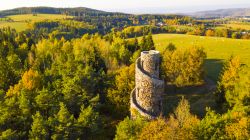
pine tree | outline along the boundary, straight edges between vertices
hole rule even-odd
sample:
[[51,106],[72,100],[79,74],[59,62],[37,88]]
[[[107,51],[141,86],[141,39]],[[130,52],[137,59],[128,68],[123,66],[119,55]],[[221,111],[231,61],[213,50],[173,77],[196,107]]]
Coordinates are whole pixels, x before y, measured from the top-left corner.
[[77,130],[79,131],[78,133],[82,138],[86,138],[91,136],[98,131],[99,123],[98,124],[100,117],[99,119],[99,114],[93,110],[94,109],[90,106],[89,106],[86,108],[85,109],[83,105],[81,108],[81,111],[79,117],[77,121],[77,125],[79,129]]
[[42,90],[38,92],[39,94],[35,97],[36,107],[40,110],[41,114],[43,114],[44,117],[49,117],[49,114],[52,112],[50,112],[52,107],[57,105],[53,96],[52,92],[49,92],[47,89],[43,88]]
[[140,48],[137,37],[135,37],[134,40],[135,51],[139,50]]
[[17,140],[19,138],[16,131],[11,130],[13,129],[8,129],[6,130],[1,132],[0,137],[1,140]]
[[146,44],[147,46],[146,42],[146,38],[145,34],[144,34],[141,41],[140,45],[141,51],[146,51],[147,49],[147,47]]
[[144,34],[142,39],[141,42],[140,46],[142,51],[146,51],[153,50],[155,49],[153,39],[151,31],[147,36]]
[[146,44],[147,50],[154,50],[155,49],[152,35],[152,32],[150,32],[146,38]]
[[10,80],[12,79],[11,76],[12,75],[10,70],[8,66],[8,64],[1,56],[0,59],[0,67],[1,65],[0,70],[0,89],[2,89],[7,90],[9,85],[11,85],[12,82],[15,82]]
[[31,126],[31,131],[29,133],[29,138],[33,140],[43,140],[48,139],[48,130],[46,122],[43,118],[39,112],[36,112],[36,114],[32,116],[33,120],[33,122]]
[[73,115],[71,115],[67,109],[67,108],[61,101],[60,105],[60,109],[56,116],[55,115],[55,120],[57,124],[55,127],[55,132],[53,136],[52,135],[52,139],[67,139],[74,138],[74,119]]

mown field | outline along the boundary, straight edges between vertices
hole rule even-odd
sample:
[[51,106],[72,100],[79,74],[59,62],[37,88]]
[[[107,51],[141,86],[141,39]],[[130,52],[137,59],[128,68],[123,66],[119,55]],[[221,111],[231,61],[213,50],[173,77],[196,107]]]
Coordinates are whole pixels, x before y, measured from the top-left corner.
[[[36,22],[46,20],[58,20],[67,18],[71,18],[71,16],[62,15],[54,14],[39,14],[35,15],[31,14],[25,14],[23,15],[15,15],[9,16],[6,18],[0,18],[0,28],[4,27],[8,27],[14,28],[18,31],[22,31],[28,28],[29,23],[34,22]],[[11,21],[7,20],[8,18],[12,20]]]
[[[205,37],[189,35],[177,34],[158,34],[153,36],[154,41],[157,50],[163,51],[169,43],[175,44],[177,48],[187,48],[191,46],[203,46],[207,54],[207,58],[205,64],[206,73],[208,78],[212,80],[216,83],[223,65],[223,62],[228,59],[232,55],[236,55],[240,57],[242,62],[250,67],[250,40],[233,39],[213,37]],[[187,99],[188,99],[191,106],[191,111],[200,117],[204,116],[206,112],[206,107],[217,108],[215,101],[215,98],[213,92],[203,90],[201,94],[197,89],[197,91],[187,88],[185,94],[181,90],[177,90],[177,94],[173,95],[166,94],[164,106],[164,112],[167,114],[173,111],[173,107],[174,109],[183,95]],[[168,94],[168,89],[165,90]]]
[[226,27],[231,28],[235,30],[240,29],[250,30],[250,24],[238,23],[233,23],[229,24],[225,24],[222,26]]
[[228,59],[232,55],[236,56],[240,56],[242,63],[247,65],[250,66],[250,40],[235,39],[223,38],[213,37],[195,36],[191,35],[175,34],[156,34],[158,35],[153,35],[153,37],[155,44],[157,50],[161,51],[165,49],[169,43],[173,43],[178,48],[182,47],[183,48],[187,48],[191,46],[203,46],[207,54],[207,59],[205,65],[206,70],[208,77],[215,81],[217,81],[220,70],[221,70],[223,61]]

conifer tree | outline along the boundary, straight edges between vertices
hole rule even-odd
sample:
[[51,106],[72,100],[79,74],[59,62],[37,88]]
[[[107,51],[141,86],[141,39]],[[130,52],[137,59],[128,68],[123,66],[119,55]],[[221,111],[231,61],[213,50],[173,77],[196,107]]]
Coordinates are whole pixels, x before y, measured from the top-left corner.
[[55,132],[53,136],[52,135],[52,139],[67,139],[74,138],[74,134],[75,136],[73,129],[74,131],[74,119],[73,115],[71,115],[67,109],[67,108],[64,103],[61,102],[60,105],[60,109],[56,116],[55,117],[56,124],[55,128]]
[[153,37],[152,36],[152,32],[150,32],[146,38],[146,44],[147,50],[154,50],[155,49],[154,44]]
[[151,31],[147,36],[144,34],[142,39],[141,41],[140,48],[141,46],[141,51],[145,51],[154,50],[155,49],[153,39]]
[[43,140],[48,139],[48,130],[46,122],[43,118],[39,112],[36,112],[36,114],[32,116],[33,120],[33,122],[31,126],[31,131],[29,133],[29,138],[33,140]]
[[88,138],[89,137],[94,136],[95,133],[97,133],[97,131],[100,125],[99,122],[99,114],[96,112],[94,110],[91,106],[89,106],[86,108],[85,109],[83,105],[81,108],[81,111],[77,121],[77,127],[79,128],[78,130],[79,132],[77,133],[81,136],[80,137],[84,138]]
[[146,45],[147,45],[146,42],[146,35],[144,34],[141,41],[140,45],[141,51],[146,51],[147,50]]
[[138,38],[136,37],[135,36],[134,41],[135,51],[140,49],[139,43],[138,42]]
[[8,129],[6,130],[1,132],[0,135],[0,139],[3,140],[13,140],[11,139],[15,140],[19,138],[16,131],[13,131],[12,129]]
[[53,96],[53,93],[48,91],[47,89],[43,88],[42,90],[38,92],[38,94],[35,98],[36,106],[44,117],[50,117],[48,116],[52,113],[54,113],[54,111],[52,112],[53,105],[54,106],[56,106],[58,102],[56,100]]

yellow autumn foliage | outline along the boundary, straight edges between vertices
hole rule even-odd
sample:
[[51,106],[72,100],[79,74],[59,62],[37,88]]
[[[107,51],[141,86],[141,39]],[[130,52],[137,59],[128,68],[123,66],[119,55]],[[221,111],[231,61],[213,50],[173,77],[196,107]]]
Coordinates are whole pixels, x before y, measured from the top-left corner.
[[228,116],[233,120],[233,123],[229,123],[225,126],[225,130],[226,134],[229,139],[245,139],[249,138],[250,134],[249,136],[248,126],[250,122],[250,120],[248,116],[244,115],[244,113],[240,112],[232,112],[232,115]]
[[226,89],[236,83],[233,82],[236,82],[239,77],[238,75],[240,70],[241,65],[240,60],[241,59],[237,56],[233,57],[231,57],[224,69],[224,72],[222,76],[221,77],[221,82],[223,85],[225,89]]
[[140,140],[191,140],[196,139],[194,132],[195,127],[199,125],[200,120],[194,115],[193,116],[190,112],[190,106],[187,100],[183,99],[182,99],[179,104],[175,111],[175,113],[171,115],[168,119],[160,118],[151,122],[146,125],[145,125],[140,134],[139,137]]
[[168,128],[167,126],[167,122],[166,124],[165,119],[161,118],[157,118],[159,119],[153,121],[149,123],[145,126],[144,127],[142,130],[142,131],[139,136],[139,140],[160,140],[165,139],[165,138],[167,131],[164,131]]
[[20,93],[21,88],[21,84],[19,83],[15,85],[13,86],[15,87],[11,86],[10,87],[6,94],[7,97],[10,97],[14,95],[19,95]]
[[227,136],[231,139],[241,139],[248,138],[249,136],[248,130],[247,127],[247,118],[243,118],[238,122],[237,122],[230,124],[225,127],[225,129]]
[[166,81],[179,87],[194,85],[202,85],[204,82],[204,68],[203,66],[205,61],[206,55],[203,48],[201,47],[190,47],[186,49],[179,49],[171,51],[168,50],[164,51],[163,55],[163,61],[162,66],[163,72],[165,76],[165,81]]
[[37,71],[31,70],[30,68],[30,70],[25,72],[22,77],[22,83],[24,87],[25,88],[29,90],[32,90],[40,86],[40,77]]

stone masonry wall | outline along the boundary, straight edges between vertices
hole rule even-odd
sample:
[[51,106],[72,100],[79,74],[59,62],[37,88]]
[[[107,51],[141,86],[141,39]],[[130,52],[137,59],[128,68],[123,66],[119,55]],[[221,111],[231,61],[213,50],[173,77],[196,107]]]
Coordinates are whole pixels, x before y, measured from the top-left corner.
[[[136,86],[132,93],[131,98],[131,109],[136,110],[143,116],[148,117],[146,118],[152,119],[160,115],[162,107],[162,95],[164,91],[164,81],[159,79],[159,71],[160,55],[158,51],[154,51],[150,50],[152,51],[147,51],[141,52],[141,57],[137,59],[136,64],[136,75],[135,73]],[[134,118],[134,113],[133,115],[131,111],[131,117]]]

